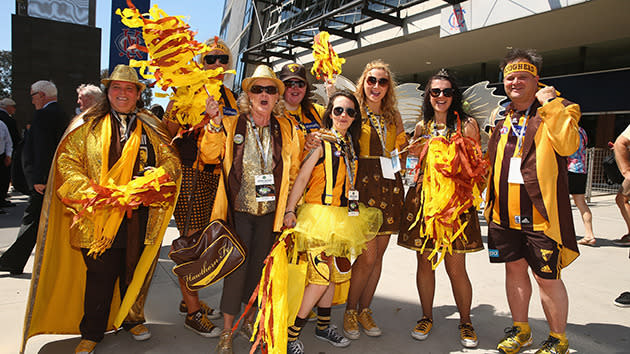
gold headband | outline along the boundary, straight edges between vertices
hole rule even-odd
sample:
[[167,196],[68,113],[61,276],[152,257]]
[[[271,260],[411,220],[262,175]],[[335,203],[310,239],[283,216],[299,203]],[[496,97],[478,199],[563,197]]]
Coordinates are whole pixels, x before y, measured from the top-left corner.
[[516,63],[511,63],[505,66],[504,71],[504,77],[506,77],[511,74],[515,72],[522,71],[528,72],[534,76],[537,76],[537,71],[536,66],[530,63],[526,62],[514,62]]
[[224,53],[229,55],[230,54],[229,50],[226,46],[221,43],[219,43],[217,42],[214,46],[213,50],[218,50]]

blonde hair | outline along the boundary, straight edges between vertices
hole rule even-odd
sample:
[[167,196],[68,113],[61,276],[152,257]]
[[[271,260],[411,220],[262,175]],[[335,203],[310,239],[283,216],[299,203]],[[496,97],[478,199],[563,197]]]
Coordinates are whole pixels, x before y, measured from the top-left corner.
[[[246,91],[242,91],[237,101],[238,108],[240,114],[244,114],[248,115],[251,113],[252,105],[248,95]],[[272,111],[272,114],[277,117],[284,116],[285,112],[285,106],[283,96],[278,95],[278,99]]]
[[381,102],[381,112],[386,122],[390,124],[395,124],[396,120],[395,119],[399,113],[397,107],[397,101],[395,91],[396,82],[392,72],[388,64],[386,64],[381,58],[370,62],[366,65],[363,72],[358,80],[356,85],[357,87],[355,94],[360,105],[360,108],[363,116],[366,115],[365,107],[367,99],[365,95],[364,84],[369,72],[374,69],[384,70],[387,74],[389,81],[387,91]]

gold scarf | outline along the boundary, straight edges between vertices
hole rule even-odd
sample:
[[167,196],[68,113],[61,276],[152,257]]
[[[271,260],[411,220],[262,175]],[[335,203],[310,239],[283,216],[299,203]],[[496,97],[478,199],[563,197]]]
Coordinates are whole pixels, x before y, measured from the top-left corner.
[[[106,185],[110,180],[117,185],[125,185],[130,182],[133,174],[133,169],[138,152],[141,140],[142,124],[138,118],[136,127],[124,146],[120,157],[111,169],[109,169],[109,153],[111,141],[112,124],[110,113],[105,117],[101,130],[102,152],[102,161],[100,177],[98,181],[99,185]],[[95,257],[101,254],[111,246],[116,235],[125,212],[117,208],[96,209],[93,217],[95,234],[88,255],[92,255]]]

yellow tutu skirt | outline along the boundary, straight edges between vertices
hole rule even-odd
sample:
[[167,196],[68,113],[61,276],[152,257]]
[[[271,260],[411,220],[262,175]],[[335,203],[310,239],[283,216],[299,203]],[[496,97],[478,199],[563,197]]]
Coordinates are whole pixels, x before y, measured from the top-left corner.
[[297,221],[295,228],[295,244],[299,252],[306,251],[318,253],[323,252],[328,256],[345,257],[351,258],[360,255],[366,247],[366,243],[375,237],[383,221],[382,213],[379,209],[366,207],[360,203],[358,216],[348,216],[348,207],[324,206],[326,205],[305,203],[298,208]]

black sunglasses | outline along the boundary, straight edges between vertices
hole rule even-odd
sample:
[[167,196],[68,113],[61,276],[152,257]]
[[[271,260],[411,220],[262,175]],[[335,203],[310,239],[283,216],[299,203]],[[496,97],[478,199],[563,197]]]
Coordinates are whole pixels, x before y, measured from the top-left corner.
[[[334,107],[332,111],[335,116],[339,116],[343,114],[344,110],[344,107],[337,106],[339,107]],[[346,106],[345,111],[349,117],[355,117],[356,113],[356,110],[353,108],[347,107]]]
[[271,95],[275,94],[279,91],[278,90],[276,86],[265,86],[255,85],[250,88],[250,92],[254,94],[259,94],[263,92],[264,91]]
[[221,64],[228,64],[229,60],[229,56],[227,55],[205,55],[204,58],[205,62],[210,65],[215,63],[218,59]]
[[304,88],[306,85],[307,84],[303,81],[297,80],[287,80],[289,81],[284,81],[285,86],[288,88],[296,87],[300,88]]
[[434,88],[429,90],[431,96],[435,98],[439,97],[442,92],[445,97],[452,97],[454,94],[454,89],[452,88],[447,88],[440,90],[442,89],[436,88]]
[[378,81],[379,86],[387,86],[389,83],[389,79],[385,78],[383,78],[377,79],[376,77],[372,76],[368,76],[366,81],[370,86],[374,86]]

